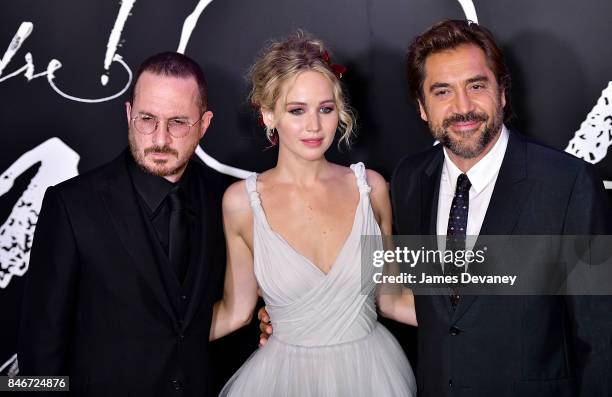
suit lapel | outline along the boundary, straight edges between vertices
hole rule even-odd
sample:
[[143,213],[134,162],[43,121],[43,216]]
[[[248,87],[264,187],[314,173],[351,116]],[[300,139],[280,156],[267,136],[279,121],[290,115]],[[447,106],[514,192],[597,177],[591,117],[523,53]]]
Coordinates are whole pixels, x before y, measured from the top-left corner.
[[444,157],[441,150],[439,148],[435,155],[423,172],[421,178],[421,229],[425,234],[434,235],[437,233],[437,215],[439,191],[440,180],[441,176]]
[[[224,244],[218,244],[219,235],[222,235],[223,231],[216,227],[221,224],[219,218],[221,214],[221,208],[217,204],[220,198],[215,196],[215,188],[206,186],[209,181],[204,176],[199,173],[194,172],[194,189],[197,193],[199,201],[200,208],[197,221],[198,223],[198,232],[196,242],[198,249],[195,259],[191,264],[194,273],[194,278],[192,294],[193,299],[191,299],[185,315],[185,325],[187,326],[194,317],[202,303],[211,292],[210,280],[217,266],[226,264],[221,264],[215,263],[218,259],[214,254],[217,249],[225,249]],[[192,167],[195,172],[196,167]],[[224,245],[219,247],[216,245]]]
[[516,133],[510,132],[508,144],[489,205],[481,228],[480,235],[512,235],[522,210],[522,206],[530,191],[532,186],[527,179],[526,162],[526,144],[523,138]]
[[[423,171],[420,179],[421,187],[421,230],[423,234],[434,237],[434,241],[430,242],[434,244],[434,249],[437,249],[437,224],[439,192],[441,176],[444,159],[441,145],[437,146],[435,154],[429,163]],[[433,300],[440,311],[446,313],[451,313],[452,309],[450,301],[446,295],[438,292],[432,296]]]
[[115,161],[116,169],[100,192],[117,234],[141,275],[145,279],[153,294],[164,308],[174,319],[175,315],[166,292],[158,270],[157,259],[154,254],[154,249],[149,237],[143,216],[127,168],[126,159],[129,155],[127,151]]
[[[508,144],[492,195],[479,235],[485,236],[490,235],[511,235],[515,229],[524,203],[527,198],[532,186],[527,178],[526,165],[526,144],[523,138],[515,132],[510,132]],[[457,320],[461,318],[478,297],[477,295],[466,295],[461,298],[452,319]]]

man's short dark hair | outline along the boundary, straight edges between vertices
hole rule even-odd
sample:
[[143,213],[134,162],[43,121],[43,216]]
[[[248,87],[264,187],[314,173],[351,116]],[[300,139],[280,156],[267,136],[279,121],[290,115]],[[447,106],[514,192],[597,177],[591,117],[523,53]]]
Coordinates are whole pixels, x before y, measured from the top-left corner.
[[[479,47],[484,52],[488,65],[495,77],[499,87],[508,97],[511,84],[510,75],[501,50],[497,45],[491,32],[487,29],[473,22],[464,20],[446,20],[435,24],[421,35],[416,37],[410,45],[406,59],[406,73],[411,95],[415,101],[419,101],[424,104],[423,84],[425,79],[425,63],[428,56],[447,50],[452,50],[462,45],[470,44]],[[511,118],[512,111],[508,100],[504,109],[505,121]]]
[[135,93],[135,88],[139,78],[143,72],[149,72],[158,75],[179,78],[188,78],[193,77],[197,83],[200,95],[201,107],[203,111],[207,110],[208,104],[208,87],[202,70],[198,64],[190,58],[180,53],[174,52],[164,52],[152,56],[144,60],[135,74],[131,92],[130,100],[133,104]]

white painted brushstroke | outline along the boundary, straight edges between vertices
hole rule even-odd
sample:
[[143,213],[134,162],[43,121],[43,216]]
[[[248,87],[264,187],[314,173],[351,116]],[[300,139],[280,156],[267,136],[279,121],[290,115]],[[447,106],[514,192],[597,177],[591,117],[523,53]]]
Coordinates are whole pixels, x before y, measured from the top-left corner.
[[29,81],[36,77],[40,77],[46,74],[48,72],[43,72],[34,76],[34,67],[32,55],[28,52],[25,56],[26,64],[20,68],[13,72],[1,78],[0,79],[0,83],[11,78],[23,73],[27,80]]
[[28,271],[30,251],[34,232],[41,206],[44,193],[48,187],[57,184],[78,174],[78,164],[81,156],[58,138],[54,137],[42,143],[35,148],[23,154],[5,171],[0,176],[0,197],[10,191],[18,177],[37,163],[41,164],[37,172],[13,207],[11,212],[5,223],[0,226],[0,289],[6,288],[13,276],[22,276]]
[[200,16],[204,10],[213,0],[200,0],[191,14],[185,18],[183,25],[180,39],[178,47],[177,52],[184,54],[188,43],[194,29]]
[[131,69],[119,54],[115,54],[112,62],[117,62],[122,65],[128,74],[128,79],[124,87],[118,92],[110,96],[99,98],[87,99],[89,98],[82,98],[70,95],[62,91],[54,82],[55,77],[54,72],[62,67],[61,61],[54,59],[49,63],[46,74],[49,85],[53,88],[53,90],[63,97],[70,100],[86,103],[99,103],[112,100],[119,97],[129,89],[133,77]]
[[[191,14],[185,18],[178,47],[176,52],[184,54],[193,31],[204,9],[213,1],[211,0],[200,0]],[[198,145],[196,149],[196,154],[206,165],[219,172],[228,175],[241,179],[245,179],[254,172],[223,164],[208,154]]]
[[[31,22],[25,22],[24,20],[21,24],[9,45],[0,63],[0,77],[5,68],[10,62],[15,54],[21,47],[27,38],[29,37],[33,30],[34,26]],[[0,78],[0,83],[11,78],[23,73],[27,80],[30,81],[35,78],[41,77],[47,75],[47,71],[38,74],[34,74],[35,69],[32,55],[29,51],[24,57],[26,64],[12,73]]]
[[[612,144],[612,81],[610,81],[607,86],[602,92],[595,105],[577,130],[565,149],[565,151],[575,156],[593,164],[600,162],[606,157],[609,148]],[[612,189],[612,181],[604,181],[604,187],[607,189]]]
[[121,37],[122,32],[131,10],[136,0],[123,0],[114,25],[109,37],[104,62],[104,68],[107,72],[101,76],[101,83],[104,87],[107,85],[109,78],[108,73],[111,63],[115,60],[115,56]]
[[29,37],[33,30],[33,23],[25,21],[21,23],[21,24],[11,41],[0,62],[0,77],[5,68],[19,49],[25,40]]
[[249,171],[245,170],[235,167],[224,164],[215,159],[209,155],[198,145],[196,149],[196,153],[199,158],[208,166],[223,174],[232,176],[241,179],[246,179],[255,172]]
[[[0,62],[0,77],[2,73],[13,57],[33,31],[34,25],[30,22],[23,21],[21,24],[6,50]],[[32,54],[29,51],[24,57],[26,64],[12,73],[0,78],[0,83],[19,74],[23,73],[28,81],[38,77],[44,76],[48,72],[43,72],[38,74],[34,74],[34,66]]]
[[612,145],[612,80],[602,92],[595,105],[586,117],[566,147],[565,151],[588,162],[595,164],[603,160],[606,156],[608,148]]
[[472,0],[458,0],[462,8],[467,20],[478,24],[478,19],[476,9],[474,4]]
[[24,57],[26,64],[6,76],[2,76],[2,72],[12,59],[15,54],[20,48],[24,42],[32,32],[34,25],[30,22],[22,22],[6,51],[0,63],[0,83],[8,79],[21,74],[29,81],[36,78],[47,76],[48,82],[52,89],[64,98],[79,102],[88,103],[98,103],[112,100],[119,97],[129,89],[132,79],[132,72],[130,68],[120,55],[115,53],[109,65],[113,62],[119,62],[128,73],[128,80],[123,88],[118,92],[112,95],[106,97],[93,99],[76,97],[63,92],[54,82],[55,76],[55,72],[62,67],[62,63],[56,59],[52,59],[47,66],[46,71],[35,74],[34,72],[35,68],[31,52],[26,53]]
[[0,374],[1,374],[8,368],[7,374],[2,376],[15,376],[18,374],[17,361],[17,354],[13,354],[5,363],[0,366]]

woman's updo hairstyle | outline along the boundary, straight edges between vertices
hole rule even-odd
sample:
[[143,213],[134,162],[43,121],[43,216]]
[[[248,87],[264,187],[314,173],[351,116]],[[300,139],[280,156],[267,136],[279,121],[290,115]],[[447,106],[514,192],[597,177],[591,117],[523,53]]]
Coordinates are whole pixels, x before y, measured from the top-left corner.
[[[250,70],[249,75],[252,86],[249,97],[252,106],[261,114],[261,109],[275,110],[277,101],[286,99],[280,97],[284,83],[296,78],[302,72],[312,70],[323,74],[332,84],[333,94],[339,117],[338,129],[341,135],[339,140],[349,146],[354,131],[355,119],[352,111],[346,102],[340,79],[346,69],[339,65],[331,64],[330,55],[322,41],[303,31],[299,30],[283,41],[272,41],[264,50]],[[278,137],[273,129],[265,126],[267,138],[273,145],[277,143]]]

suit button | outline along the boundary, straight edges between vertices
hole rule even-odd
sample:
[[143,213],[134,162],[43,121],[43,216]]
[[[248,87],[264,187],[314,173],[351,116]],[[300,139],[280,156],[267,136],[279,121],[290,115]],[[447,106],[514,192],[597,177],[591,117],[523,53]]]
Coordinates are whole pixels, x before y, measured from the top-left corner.
[[453,382],[452,379],[449,379],[448,383],[450,388],[454,387],[453,386]]
[[452,326],[454,327],[451,327],[449,332],[451,336],[456,336],[462,331],[456,327]]
[[183,386],[181,382],[177,380],[173,380],[171,381],[172,389],[176,391],[181,391],[183,388]]
[[181,300],[186,301],[188,297],[186,296],[188,295],[181,295]]

